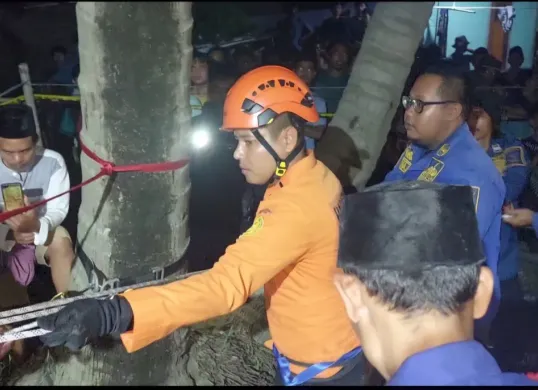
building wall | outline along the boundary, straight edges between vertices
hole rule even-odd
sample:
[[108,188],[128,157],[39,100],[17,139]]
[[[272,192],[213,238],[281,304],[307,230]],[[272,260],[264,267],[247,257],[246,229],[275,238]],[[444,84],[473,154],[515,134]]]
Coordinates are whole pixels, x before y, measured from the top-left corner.
[[[470,42],[469,47],[472,49],[488,46],[490,16],[492,2],[456,2],[457,7],[483,7],[472,9],[475,13],[469,13],[450,10],[447,35],[447,48],[445,56],[449,56],[454,52],[452,46],[456,37],[464,34]],[[535,32],[538,31],[538,3],[532,2],[513,2],[516,11],[516,15],[512,29],[509,34],[509,47],[520,45],[523,49],[525,60],[523,67],[531,67],[535,45]],[[429,43],[433,41],[436,42],[436,32],[439,9],[434,8],[427,27],[424,34],[424,43]],[[452,7],[453,2],[436,2],[436,6]]]
[[[466,12],[450,10],[449,13],[447,37],[447,49],[445,55],[450,56],[454,50],[452,47],[457,36],[465,35],[470,43],[469,48],[474,49],[480,47],[488,47],[489,27],[491,2],[457,2],[457,7],[489,7],[485,8],[473,9],[474,13],[466,13]],[[454,2],[437,2],[437,6],[451,7]]]
[[521,46],[523,50],[525,61],[523,65],[524,68],[532,68],[533,56],[535,45],[535,33],[538,20],[538,3],[534,2],[513,2],[516,12],[516,16],[514,20],[513,26],[509,36],[509,47]]

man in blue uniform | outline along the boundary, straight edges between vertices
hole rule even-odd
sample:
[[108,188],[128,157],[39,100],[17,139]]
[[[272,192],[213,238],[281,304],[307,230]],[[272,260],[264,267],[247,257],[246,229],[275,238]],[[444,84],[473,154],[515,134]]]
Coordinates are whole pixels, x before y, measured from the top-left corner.
[[[529,161],[523,144],[512,136],[502,135],[500,131],[501,113],[500,97],[494,93],[489,92],[476,95],[473,104],[473,110],[470,116],[469,125],[476,139],[492,160],[503,178],[506,187],[505,206],[517,207],[519,199],[527,185],[530,170]],[[519,243],[516,229],[505,223],[501,223],[501,244],[498,269],[503,301],[516,301],[522,298],[522,291],[519,282],[518,274],[519,268]]]
[[521,374],[502,373],[493,356],[479,343],[473,340],[473,320],[484,315],[492,295],[494,280],[491,270],[484,266],[484,255],[476,219],[472,188],[468,186],[455,186],[423,182],[400,182],[396,183],[383,183],[347,197],[340,214],[341,223],[338,264],[344,272],[334,275],[335,284],[344,302],[347,312],[362,343],[364,353],[368,360],[392,386],[494,385],[538,385]]
[[480,234],[487,262],[493,273],[495,280],[494,297],[487,315],[481,320],[478,329],[487,338],[488,328],[497,311],[500,298],[500,288],[497,276],[497,272],[500,244],[501,213],[506,191],[502,178],[490,158],[473,137],[466,122],[470,111],[470,104],[464,81],[460,76],[443,71],[429,70],[415,81],[409,95],[402,98],[402,102],[405,109],[404,120],[407,136],[411,143],[404,152],[393,170],[385,177],[385,183],[400,180],[415,180],[460,185],[470,185],[473,189]]

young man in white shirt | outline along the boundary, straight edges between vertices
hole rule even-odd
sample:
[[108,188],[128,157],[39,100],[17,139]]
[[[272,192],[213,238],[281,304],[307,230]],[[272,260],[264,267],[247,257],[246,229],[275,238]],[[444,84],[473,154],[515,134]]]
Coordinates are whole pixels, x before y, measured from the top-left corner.
[[[37,142],[38,138],[31,110],[25,104],[0,106],[0,184],[21,183],[25,196],[25,202],[28,204],[52,197],[69,189],[70,182],[64,159],[56,152],[38,147]],[[37,208],[10,218],[0,225],[0,250],[8,253],[16,249],[15,245],[35,246],[35,260],[38,264],[50,266],[54,285],[59,294],[68,291],[71,279],[71,270],[75,256],[69,233],[60,225],[67,215],[69,208],[69,193]]]

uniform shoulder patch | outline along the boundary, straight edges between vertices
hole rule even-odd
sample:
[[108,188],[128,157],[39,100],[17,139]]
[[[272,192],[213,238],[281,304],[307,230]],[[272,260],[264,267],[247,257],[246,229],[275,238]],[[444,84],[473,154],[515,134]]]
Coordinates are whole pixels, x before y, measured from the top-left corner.
[[264,225],[264,220],[263,216],[259,215],[255,218],[255,219],[253,223],[250,228],[243,233],[243,236],[250,236],[254,235],[262,229]]
[[527,164],[525,156],[525,152],[523,147],[519,145],[513,146],[505,149],[504,153],[507,167],[522,166],[526,166]]
[[413,151],[410,145],[406,147],[406,148],[400,157],[400,158],[397,164],[398,168],[401,172],[405,173],[408,171],[412,164],[413,156]]

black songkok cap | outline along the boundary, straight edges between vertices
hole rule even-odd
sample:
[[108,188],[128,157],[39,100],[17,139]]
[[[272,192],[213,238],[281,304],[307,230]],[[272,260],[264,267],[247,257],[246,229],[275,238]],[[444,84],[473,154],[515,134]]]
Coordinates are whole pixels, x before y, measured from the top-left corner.
[[456,186],[425,182],[394,182],[373,186],[362,192],[347,196],[341,212],[341,223],[339,253],[339,267],[344,268],[352,265],[369,269],[387,269],[407,271],[419,271],[439,266],[461,266],[481,263],[485,259],[480,238],[476,216],[474,199],[479,197],[477,191],[468,186]]
[[24,104],[9,104],[11,105],[0,106],[0,137],[11,139],[20,139],[35,136],[36,132],[35,124],[31,108]]

